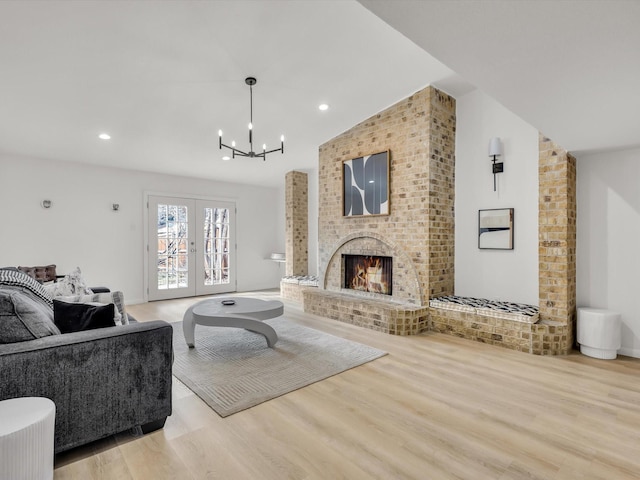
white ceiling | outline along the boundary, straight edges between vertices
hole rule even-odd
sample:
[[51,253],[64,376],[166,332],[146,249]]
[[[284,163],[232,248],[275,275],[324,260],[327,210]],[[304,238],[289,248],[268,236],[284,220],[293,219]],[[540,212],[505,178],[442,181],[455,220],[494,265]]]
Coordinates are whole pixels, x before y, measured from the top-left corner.
[[[24,1],[0,0],[0,153],[30,156],[278,187],[289,170],[309,171],[317,167],[318,146],[359,122],[431,83],[458,98],[477,86],[563,146],[575,152],[640,147],[640,1],[455,0],[409,0],[203,1]],[[254,89],[254,144],[276,147],[281,133],[286,136],[285,155],[273,154],[265,161],[239,158],[225,163],[218,147],[217,129],[225,131],[225,141],[236,140],[241,148],[248,144],[249,91],[243,79],[251,74],[259,80]],[[112,134],[111,141],[97,140],[102,131]],[[325,113],[316,108],[324,101],[332,107]]]
[[513,112],[564,147],[575,153],[640,147],[640,0],[425,0],[417,1],[359,0],[368,8],[468,81],[497,100]]
[[[0,153],[14,154],[245,183],[282,186],[286,171],[316,169],[319,145],[370,116],[427,85],[433,84],[457,96],[473,88],[354,0],[338,1],[1,1],[0,6]],[[243,78],[257,76],[258,82],[254,89],[254,146],[278,147],[281,133],[286,137],[285,154],[272,154],[266,160],[238,158],[224,163],[218,145],[218,128],[224,131],[226,144],[235,138],[239,148],[248,148],[249,90]],[[96,136],[107,131],[113,139],[104,142]],[[326,113],[317,109],[322,101],[332,106]]]

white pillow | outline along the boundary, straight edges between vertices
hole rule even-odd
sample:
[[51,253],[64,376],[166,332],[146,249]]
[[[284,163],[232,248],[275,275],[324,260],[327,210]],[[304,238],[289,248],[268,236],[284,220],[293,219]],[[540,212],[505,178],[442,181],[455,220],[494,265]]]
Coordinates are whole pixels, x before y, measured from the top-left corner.
[[91,294],[93,293],[87,286],[81,274],[80,268],[77,266],[75,270],[65,276],[62,280],[46,286],[46,290],[53,297],[80,295]]

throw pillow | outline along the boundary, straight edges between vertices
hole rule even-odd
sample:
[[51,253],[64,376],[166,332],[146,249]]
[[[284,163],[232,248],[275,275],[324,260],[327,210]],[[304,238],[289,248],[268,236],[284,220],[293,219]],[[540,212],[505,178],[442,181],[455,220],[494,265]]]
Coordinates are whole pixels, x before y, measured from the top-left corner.
[[56,266],[55,264],[51,264],[46,266],[36,266],[32,267],[18,266],[17,268],[24,273],[33,278],[40,283],[45,283],[54,281],[57,279]]
[[28,291],[50,308],[52,307],[51,297],[42,285],[34,279],[30,277],[23,272],[3,269],[4,270],[0,270],[0,285],[5,286],[13,286],[18,287],[24,291]]
[[60,334],[59,330],[53,322],[53,310],[47,303],[27,289],[17,286],[2,285],[0,289],[0,344],[12,343],[32,340],[46,336]]
[[115,326],[114,317],[114,304],[97,305],[74,303],[70,303],[54,299],[54,323],[59,328],[62,333],[68,333]]
[[114,321],[117,326],[130,324],[129,323],[127,312],[126,314],[123,292],[114,292],[96,293],[89,295],[81,295],[65,296],[55,297],[59,300],[71,303],[95,303],[108,304],[110,303],[115,305],[114,314]]
[[48,292],[53,297],[76,295],[91,294],[93,293],[87,286],[82,276],[80,268],[76,266],[76,269],[67,275],[61,280],[47,287]]

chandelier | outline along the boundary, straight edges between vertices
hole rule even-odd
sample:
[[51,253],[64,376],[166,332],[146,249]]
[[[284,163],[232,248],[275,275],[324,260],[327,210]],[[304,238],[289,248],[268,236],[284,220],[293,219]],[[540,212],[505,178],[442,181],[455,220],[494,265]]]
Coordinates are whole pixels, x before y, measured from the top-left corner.
[[[264,144],[261,152],[256,153],[253,148],[253,102],[252,87],[257,83],[257,79],[254,77],[247,77],[244,82],[250,87],[250,122],[248,126],[249,130],[249,151],[246,152],[237,148],[234,140],[231,145],[231,146],[224,144],[222,138],[223,133],[222,130],[218,130],[219,138],[219,148],[222,149],[224,147],[232,151],[232,159],[236,156],[255,158],[262,158],[264,162],[268,154],[276,152],[284,153],[284,135],[281,136],[280,141],[280,147],[272,150],[267,150],[266,144]],[[230,159],[227,156],[226,159]]]

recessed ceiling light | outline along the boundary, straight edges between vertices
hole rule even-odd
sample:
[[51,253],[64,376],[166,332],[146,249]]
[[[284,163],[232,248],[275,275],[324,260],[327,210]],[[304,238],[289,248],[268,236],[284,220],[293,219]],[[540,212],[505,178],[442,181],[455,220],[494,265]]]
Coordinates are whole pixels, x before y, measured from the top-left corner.
[[99,138],[103,140],[107,140],[111,139],[111,136],[109,134],[105,133],[101,133],[100,135],[99,133]]
[[324,104],[320,104],[318,108],[320,109],[318,110],[324,111],[328,110],[329,106],[330,105],[326,104],[322,103]]
[[232,158],[228,156],[223,156],[222,159],[224,161],[228,161]]

